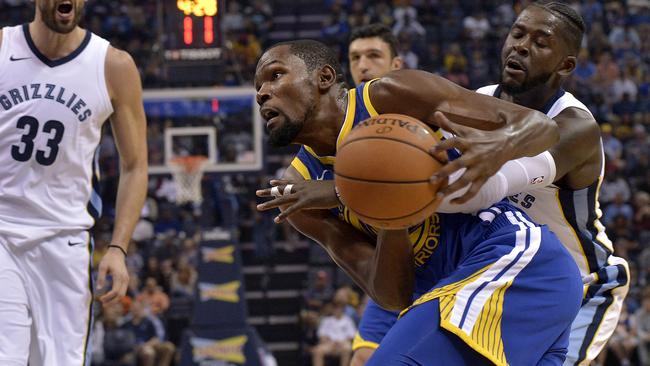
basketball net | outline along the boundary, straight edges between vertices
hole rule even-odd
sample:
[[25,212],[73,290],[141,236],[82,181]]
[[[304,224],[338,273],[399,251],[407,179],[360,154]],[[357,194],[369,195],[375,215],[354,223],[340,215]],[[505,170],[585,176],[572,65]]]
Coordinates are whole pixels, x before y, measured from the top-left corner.
[[185,157],[177,157],[172,159],[169,164],[171,168],[173,179],[176,189],[176,203],[183,204],[181,203],[191,202],[199,205],[202,201],[201,182],[208,160],[205,156],[187,156]]

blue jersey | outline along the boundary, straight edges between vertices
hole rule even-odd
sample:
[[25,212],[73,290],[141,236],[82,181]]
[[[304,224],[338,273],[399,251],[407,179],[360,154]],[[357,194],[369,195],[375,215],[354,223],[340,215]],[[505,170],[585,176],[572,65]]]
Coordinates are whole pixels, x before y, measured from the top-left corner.
[[[569,255],[549,229],[535,225],[522,213],[506,201],[497,204],[478,215],[460,214],[434,214],[419,224],[409,228],[415,261],[416,280],[412,306],[399,322],[397,313],[383,310],[371,301],[366,309],[353,347],[376,347],[381,341],[381,346],[368,365],[396,364],[395,356],[417,360],[416,364],[434,364],[443,352],[435,348],[439,335],[446,337],[453,334],[485,361],[498,365],[538,364],[541,360],[554,359],[548,364],[559,364],[563,359],[568,343],[568,328],[579,307],[582,294],[582,283],[577,268]],[[369,98],[370,81],[348,91],[348,102],[345,118],[337,139],[337,148],[354,126],[366,119],[378,115]],[[334,178],[333,171],[336,156],[318,156],[309,146],[302,146],[292,164],[304,179],[330,180]],[[375,239],[377,229],[363,222],[345,206],[330,210],[332,214]],[[450,358],[441,364],[457,364]],[[455,152],[451,151],[448,157],[455,158]],[[522,335],[517,329],[526,329]],[[532,345],[538,349],[530,351]],[[461,349],[459,355],[467,353]]]
[[[464,250],[463,246],[457,244],[462,242],[461,224],[472,215],[462,214],[435,214],[409,229],[410,236],[413,247],[416,270],[416,296],[429,290],[432,282],[441,278],[463,254]],[[337,138],[337,148],[356,125],[365,120],[378,114],[370,101],[368,90],[372,80],[348,91],[348,102],[344,122]],[[335,156],[319,156],[308,146],[303,145],[291,164],[306,180],[334,180],[334,170]],[[344,205],[331,210],[332,214],[363,232],[372,238],[376,238],[377,229],[363,222]],[[452,151],[449,155],[451,160],[456,157],[456,153]],[[442,139],[441,131],[436,131]],[[431,257],[436,252],[435,260]]]

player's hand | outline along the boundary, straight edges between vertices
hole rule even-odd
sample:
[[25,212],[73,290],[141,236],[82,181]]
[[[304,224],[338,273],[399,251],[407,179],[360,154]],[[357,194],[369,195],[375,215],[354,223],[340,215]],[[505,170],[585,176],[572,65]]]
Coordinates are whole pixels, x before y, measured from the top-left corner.
[[128,287],[129,277],[128,271],[126,266],[124,254],[118,249],[109,247],[107,251],[100,262],[98,270],[97,289],[100,294],[106,283],[106,278],[109,274],[112,278],[112,287],[109,291],[98,297],[98,299],[105,305],[109,305],[117,303],[126,293]]
[[470,184],[469,189],[462,195],[452,200],[451,203],[462,204],[474,197],[486,181],[492,176],[509,160],[512,153],[509,147],[507,134],[501,129],[490,131],[479,130],[461,125],[450,121],[442,112],[435,112],[434,117],[438,125],[445,130],[457,136],[442,141],[431,149],[431,153],[436,154],[451,149],[458,149],[461,153],[461,157],[446,164],[435,174],[430,178],[433,184],[449,177],[452,173],[463,168],[467,168],[459,179],[445,187],[440,189],[439,194],[446,196]]
[[[334,181],[330,180],[307,180],[296,182],[285,180],[270,180],[271,188],[261,189],[256,191],[256,196],[264,198],[274,197],[270,200],[257,205],[257,209],[261,211],[282,207],[282,212],[273,220],[277,223],[281,222],[291,215],[301,210],[310,209],[328,209],[338,207],[339,201],[335,191]],[[291,185],[286,193],[287,185]]]

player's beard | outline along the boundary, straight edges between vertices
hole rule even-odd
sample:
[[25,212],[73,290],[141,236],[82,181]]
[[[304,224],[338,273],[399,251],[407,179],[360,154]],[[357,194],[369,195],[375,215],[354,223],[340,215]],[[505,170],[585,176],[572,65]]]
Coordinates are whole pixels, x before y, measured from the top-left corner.
[[504,92],[508,94],[513,95],[520,94],[531,90],[539,86],[544,84],[550,80],[553,74],[552,72],[545,73],[541,74],[529,79],[527,74],[522,84],[518,85],[513,85],[507,84],[503,82],[503,71],[500,75],[500,79],[499,84]]
[[41,1],[36,3],[40,11],[41,19],[46,26],[51,30],[58,33],[65,34],[72,32],[80,22],[82,14],[83,14],[84,2],[80,2],[72,1],[74,14],[74,17],[72,21],[68,23],[63,23],[57,22],[56,17],[58,3],[51,1]]
[[294,121],[287,119],[282,125],[275,129],[270,132],[269,137],[270,143],[275,147],[282,147],[287,146],[293,142],[296,138],[302,128],[302,122],[298,121]]

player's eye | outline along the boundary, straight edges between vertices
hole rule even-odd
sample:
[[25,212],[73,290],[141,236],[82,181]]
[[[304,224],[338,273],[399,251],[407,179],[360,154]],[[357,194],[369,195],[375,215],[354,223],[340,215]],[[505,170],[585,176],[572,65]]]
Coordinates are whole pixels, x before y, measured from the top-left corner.
[[517,30],[513,30],[511,33],[511,36],[516,39],[518,39],[522,37],[523,35],[523,33]]
[[546,48],[548,45],[544,42],[536,41],[535,43],[538,48]]
[[273,72],[272,76],[272,80],[275,80],[279,78],[282,74],[281,72],[275,71],[277,72]]

